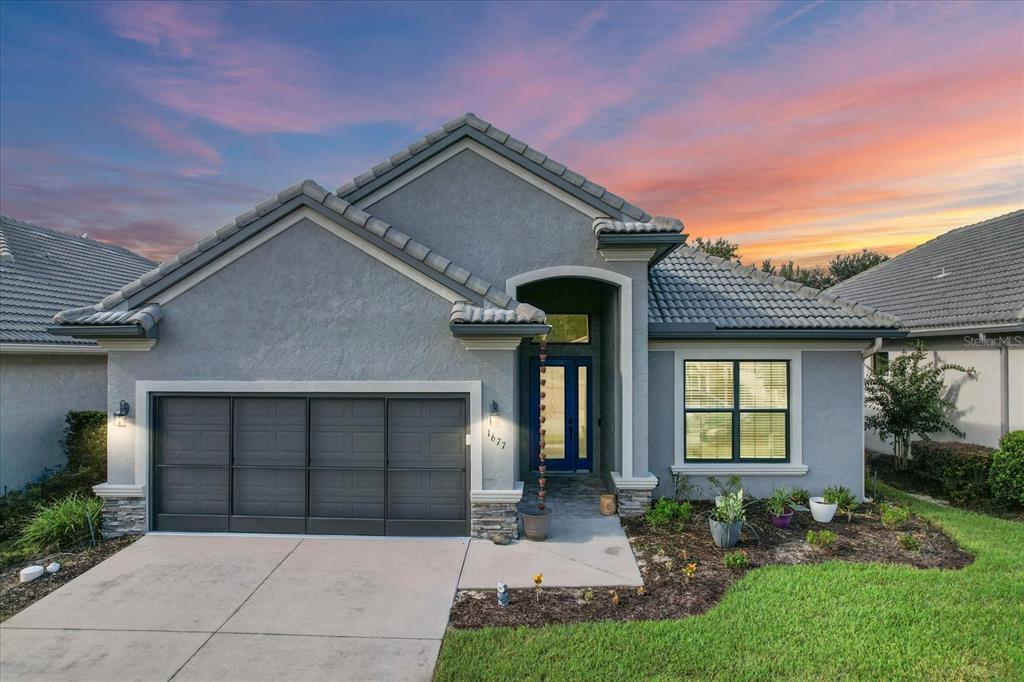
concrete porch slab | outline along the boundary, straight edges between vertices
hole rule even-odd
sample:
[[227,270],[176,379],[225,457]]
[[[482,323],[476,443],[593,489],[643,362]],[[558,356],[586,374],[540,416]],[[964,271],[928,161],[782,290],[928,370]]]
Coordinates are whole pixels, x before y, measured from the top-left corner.
[[523,539],[511,545],[499,546],[487,540],[471,540],[459,585],[459,589],[494,589],[500,579],[513,588],[533,587],[532,576],[543,571],[545,587],[622,586],[640,586],[642,578],[630,546],[617,517],[581,516],[567,513],[559,514],[557,508],[552,519],[550,538],[543,542],[533,542]]

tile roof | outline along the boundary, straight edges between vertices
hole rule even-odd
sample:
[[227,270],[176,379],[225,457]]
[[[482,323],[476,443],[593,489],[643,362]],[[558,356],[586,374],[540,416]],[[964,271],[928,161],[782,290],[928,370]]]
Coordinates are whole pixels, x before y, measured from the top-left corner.
[[91,306],[61,311],[54,317],[54,321],[62,324],[88,326],[138,326],[147,331],[153,328],[162,318],[161,306],[155,302],[140,308],[96,312]]
[[614,211],[638,221],[649,221],[652,217],[643,210],[572,170],[472,113],[467,113],[450,121],[386,160],[337,189],[336,194],[345,198],[404,164],[412,165],[431,155],[431,147],[462,130],[473,129],[512,154],[527,167],[542,169],[565,181],[585,195],[603,203]]
[[604,217],[595,218],[593,222],[593,228],[595,235],[608,234],[635,234],[682,233],[683,225],[678,219],[660,216],[656,216],[649,221],[641,222],[615,220],[610,218]]
[[512,309],[481,306],[463,302],[456,302],[451,311],[450,322],[457,324],[544,324],[546,317],[542,310],[525,303],[519,303]]
[[649,322],[701,326],[717,330],[771,330],[893,329],[899,326],[895,318],[868,307],[850,303],[832,294],[775,276],[770,276],[754,268],[707,254],[693,247],[679,247],[650,270]]
[[952,230],[832,287],[829,292],[879,308],[897,316],[909,329],[1024,323],[1024,209],[978,223]]
[[152,268],[154,263],[121,247],[61,232],[0,215],[0,342],[30,344],[93,345],[91,341],[52,335],[46,331],[54,314],[63,309],[81,306],[103,297]]
[[[520,304],[495,285],[477,276],[409,237],[396,228],[371,216],[312,181],[307,179],[281,191],[211,234],[195,243],[95,304],[59,313],[52,320],[58,324],[91,325],[111,324],[112,317],[95,314],[114,310],[123,311],[125,302],[141,294],[144,302],[145,291],[195,259],[242,231],[259,229],[256,223],[297,198],[304,197],[342,217],[370,236],[381,240],[410,258],[420,263],[438,279],[459,290],[470,292],[479,298],[479,304],[515,311]],[[131,308],[128,312],[141,312]]]

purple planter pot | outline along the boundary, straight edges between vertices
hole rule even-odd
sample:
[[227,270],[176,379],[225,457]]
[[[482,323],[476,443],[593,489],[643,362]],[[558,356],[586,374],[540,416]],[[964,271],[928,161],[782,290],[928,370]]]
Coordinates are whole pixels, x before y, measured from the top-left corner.
[[774,526],[781,529],[788,528],[790,524],[795,511],[791,510],[786,514],[781,516],[771,515],[771,520]]

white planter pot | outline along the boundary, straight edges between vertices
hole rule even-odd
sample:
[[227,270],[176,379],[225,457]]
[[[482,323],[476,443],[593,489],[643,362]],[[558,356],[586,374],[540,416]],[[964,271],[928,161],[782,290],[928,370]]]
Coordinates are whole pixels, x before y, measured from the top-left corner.
[[823,523],[830,523],[835,515],[837,508],[837,504],[826,504],[822,496],[810,497],[810,508],[813,519],[818,522]]

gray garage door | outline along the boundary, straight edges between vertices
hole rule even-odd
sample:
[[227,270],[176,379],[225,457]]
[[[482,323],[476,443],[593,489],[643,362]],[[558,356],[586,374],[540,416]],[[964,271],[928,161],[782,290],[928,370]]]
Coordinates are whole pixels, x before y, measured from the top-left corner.
[[311,533],[318,534],[467,535],[466,463],[467,407],[465,397],[353,396],[288,396],[157,396],[154,429],[155,463],[154,527],[158,530]]

